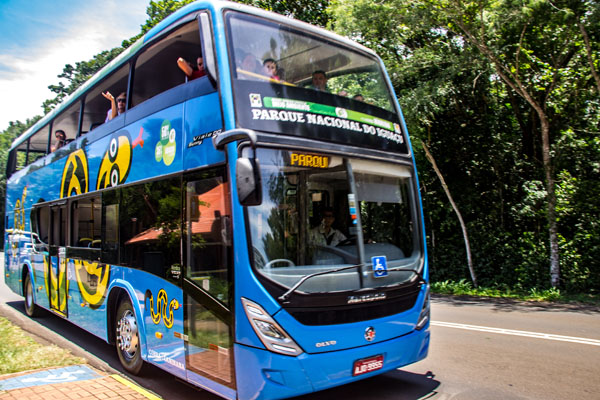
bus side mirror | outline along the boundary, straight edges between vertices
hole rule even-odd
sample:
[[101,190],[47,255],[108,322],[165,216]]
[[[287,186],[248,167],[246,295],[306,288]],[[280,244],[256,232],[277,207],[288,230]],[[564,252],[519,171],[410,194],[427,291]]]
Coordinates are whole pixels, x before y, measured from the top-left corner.
[[261,178],[258,161],[257,159],[253,158],[252,159],[243,157],[238,159],[236,163],[236,178],[238,197],[240,203],[244,206],[251,206],[260,205],[262,201]]

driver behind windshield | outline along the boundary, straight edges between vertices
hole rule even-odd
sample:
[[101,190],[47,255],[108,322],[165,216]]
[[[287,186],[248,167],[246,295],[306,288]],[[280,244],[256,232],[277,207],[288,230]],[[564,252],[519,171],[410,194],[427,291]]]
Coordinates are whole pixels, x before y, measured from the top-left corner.
[[346,240],[346,236],[341,232],[333,227],[335,219],[333,208],[328,207],[323,209],[321,224],[310,231],[310,240],[313,245],[336,246],[340,243]]

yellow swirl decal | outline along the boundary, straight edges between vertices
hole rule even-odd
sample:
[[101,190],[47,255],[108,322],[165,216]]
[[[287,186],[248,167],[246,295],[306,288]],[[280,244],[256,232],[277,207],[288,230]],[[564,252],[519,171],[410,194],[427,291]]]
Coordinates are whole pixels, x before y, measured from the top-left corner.
[[27,193],[27,186],[25,186],[23,190],[22,197],[21,199],[17,199],[15,204],[14,211],[14,229],[24,231],[25,229],[25,205]]
[[89,188],[88,163],[86,153],[81,149],[79,149],[70,154],[66,161],[62,176],[60,195],[61,198],[65,198],[74,195],[87,193]]
[[132,152],[131,141],[127,132],[125,131],[111,137],[108,148],[105,152],[98,171],[97,184],[96,190],[103,189],[109,187],[113,187],[126,181],[131,166],[132,160]]
[[66,313],[67,299],[67,295],[69,288],[68,280],[66,278],[66,260],[62,258],[59,262],[58,277],[52,267],[49,257],[45,255],[44,258],[44,278],[46,291],[50,296],[50,307],[63,313]]
[[109,281],[110,269],[110,265],[102,264],[95,262],[88,262],[81,260],[73,260],[77,284],[82,297],[92,310],[93,309],[98,308],[104,301],[107,291]]
[[[165,290],[161,289],[158,294],[157,298],[156,311],[154,305],[154,299],[152,293],[148,290],[146,296],[149,297],[151,318],[155,324],[159,325],[162,316],[164,323],[167,328],[172,328],[174,321],[174,315],[173,310],[178,309],[179,305],[178,301],[174,298],[169,304],[167,294]],[[168,316],[167,313],[167,303],[168,305]]]

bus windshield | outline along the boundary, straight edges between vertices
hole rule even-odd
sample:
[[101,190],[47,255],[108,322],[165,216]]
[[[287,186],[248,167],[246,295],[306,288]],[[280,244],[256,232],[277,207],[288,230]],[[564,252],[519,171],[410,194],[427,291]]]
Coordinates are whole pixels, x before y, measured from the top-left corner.
[[389,92],[383,78],[382,72],[377,61],[353,50],[322,38],[297,31],[283,25],[258,20],[254,17],[239,15],[230,19],[234,55],[235,75],[236,79],[269,82],[274,82],[333,93],[340,96],[353,98],[360,94],[359,101],[367,102],[392,111]]
[[[349,291],[401,284],[415,277],[414,272],[419,270],[421,261],[420,238],[415,227],[416,211],[410,169],[401,165],[355,159],[323,154],[265,149],[258,149],[262,180],[263,200],[261,205],[248,208],[254,266],[261,275],[287,290],[307,275],[355,265],[359,267],[313,277],[299,287],[298,292],[307,293]],[[377,267],[384,265],[386,270],[377,271]]]
[[310,137],[344,143],[351,137],[353,143],[379,149],[408,152],[398,116],[394,108],[391,93],[379,60],[368,53],[314,33],[260,18],[230,11],[227,15],[228,37],[237,121],[242,127],[283,134]]

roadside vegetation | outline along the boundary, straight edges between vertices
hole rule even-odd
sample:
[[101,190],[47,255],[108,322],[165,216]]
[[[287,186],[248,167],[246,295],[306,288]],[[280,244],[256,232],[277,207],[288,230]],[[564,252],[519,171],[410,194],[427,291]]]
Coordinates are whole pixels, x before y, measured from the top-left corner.
[[42,345],[38,343],[24,331],[10,322],[6,318],[0,317],[0,336],[2,339],[0,342],[0,375],[49,367],[64,366],[79,364],[84,364],[87,362],[82,358],[73,356],[70,352],[55,345]]
[[[419,173],[431,280],[436,292],[538,300],[598,302],[600,294],[600,40],[600,0],[545,1],[533,0],[516,1],[402,0],[373,1],[369,0],[238,0],[331,29],[376,51],[386,65],[410,134]],[[191,0],[152,0],[147,9],[148,18],[139,35],[124,41],[121,46],[64,68],[58,83],[48,86],[56,96],[43,103],[47,112],[159,21]],[[33,117],[25,122],[15,121],[0,134],[0,197],[4,198],[4,167],[10,142],[41,117]]]
[[452,281],[448,280],[440,282],[435,282],[431,283],[431,289],[432,293],[444,295],[465,296],[472,296],[496,298],[507,298],[525,301],[552,302],[561,303],[579,303],[600,306],[600,296],[589,294],[578,294],[566,293],[557,288],[540,289],[536,288],[527,289],[522,287],[513,288],[503,285],[498,285],[491,287],[473,287],[472,283],[464,279],[457,281]]

